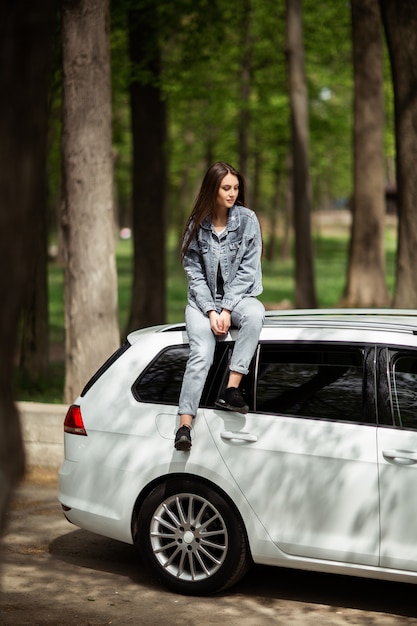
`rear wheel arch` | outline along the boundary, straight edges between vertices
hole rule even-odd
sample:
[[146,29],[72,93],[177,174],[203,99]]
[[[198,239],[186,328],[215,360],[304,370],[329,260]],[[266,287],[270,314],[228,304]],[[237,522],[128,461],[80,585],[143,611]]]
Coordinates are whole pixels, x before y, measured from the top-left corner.
[[138,531],[137,524],[137,515],[147,497],[158,485],[168,483],[169,481],[173,481],[187,479],[200,483],[216,491],[233,509],[236,515],[238,516],[245,531],[246,538],[249,548],[249,543],[245,523],[239,510],[232,499],[221,487],[209,480],[198,475],[181,473],[174,474],[168,474],[157,478],[145,486],[136,499],[132,512],[131,525],[132,538],[134,541]]

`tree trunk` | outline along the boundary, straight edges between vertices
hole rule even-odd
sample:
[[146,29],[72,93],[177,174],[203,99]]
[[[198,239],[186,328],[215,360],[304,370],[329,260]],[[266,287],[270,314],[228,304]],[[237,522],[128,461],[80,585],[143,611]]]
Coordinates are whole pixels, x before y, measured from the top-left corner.
[[165,307],[166,271],[166,212],[165,208],[166,168],[165,146],[166,140],[166,107],[160,87],[161,64],[158,37],[158,5],[152,0],[146,0],[141,10],[134,10],[129,13],[130,58],[132,63],[131,102],[133,145],[133,208],[134,270],[131,308],[128,330],[163,323],[166,315]]
[[351,307],[371,307],[386,306],[391,302],[385,278],[385,261],[384,240],[385,216],[383,141],[384,115],[383,72],[383,52],[381,26],[378,0],[351,0],[352,20],[354,86],[354,125],[353,136],[354,158],[354,188],[352,206],[352,226],[346,290],[341,305]]
[[12,387],[14,362],[20,314],[27,294],[30,290],[31,268],[35,247],[34,237],[46,198],[42,197],[46,166],[47,108],[48,85],[54,25],[55,3],[50,0],[34,0],[28,4],[25,0],[9,0],[3,10],[0,26],[0,271],[0,290],[2,297],[0,312],[0,344],[1,348],[0,373],[0,530],[4,527],[7,506],[12,488],[24,473],[24,455],[17,409],[13,401]]
[[63,79],[63,161],[64,203],[62,221],[65,252],[65,302],[66,360],[65,401],[69,402],[80,393],[87,380],[119,344],[113,201],[113,177],[111,131],[111,112],[108,2],[101,0],[64,0],[62,7]]
[[49,327],[48,304],[48,264],[47,241],[47,201],[46,171],[42,176],[43,185],[39,185],[40,196],[38,201],[40,206],[39,217],[34,233],[34,253],[30,269],[31,273],[30,287],[27,300],[23,311],[22,320],[20,363],[20,368],[30,382],[31,386],[35,386],[47,373],[49,362]]
[[396,158],[398,201],[398,247],[396,273],[396,285],[393,305],[398,308],[417,308],[417,282],[415,276],[417,264],[417,180],[416,171],[417,137],[417,19],[416,4],[414,0],[379,0],[390,56],[394,90],[395,121],[396,127]]
[[263,199],[261,186],[263,165],[261,150],[257,147],[263,144],[260,138],[255,132],[254,142],[255,140],[255,147],[253,151],[253,169],[251,193],[249,198],[250,202],[249,207],[253,207],[255,211],[260,212],[263,210]]
[[[251,16],[251,0],[245,0],[241,6],[242,14],[242,51],[240,83],[240,106],[238,126],[239,169],[242,176],[247,180],[248,168],[249,142],[249,134],[250,112],[249,108],[252,55],[252,45],[250,32]],[[250,201],[247,197],[247,204],[250,205]],[[251,196],[247,192],[251,190],[246,190],[246,195]]]
[[287,14],[287,48],[292,126],[293,172],[293,208],[295,235],[295,307],[300,308],[315,308],[317,304],[315,291],[313,254],[311,232],[311,188],[309,168],[309,122],[307,88],[305,79],[301,0],[286,0]]
[[269,237],[268,244],[265,251],[265,257],[269,262],[273,262],[276,256],[278,220],[281,204],[282,193],[281,189],[282,183],[282,170],[277,166],[274,173],[274,191],[272,199],[272,204],[269,210]]
[[284,211],[283,214],[283,234],[280,255],[281,261],[286,261],[290,258],[291,250],[292,229],[291,227],[293,223],[293,173],[293,157],[292,153],[288,153],[286,161],[287,173],[287,183],[285,193],[285,198],[283,204]]

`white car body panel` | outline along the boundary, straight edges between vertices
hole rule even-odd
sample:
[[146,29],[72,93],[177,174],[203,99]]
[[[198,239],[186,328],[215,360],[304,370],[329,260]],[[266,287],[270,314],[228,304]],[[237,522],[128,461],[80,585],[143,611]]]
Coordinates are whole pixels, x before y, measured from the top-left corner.
[[[70,454],[75,440],[89,440],[87,448],[75,448],[84,455],[82,463],[66,460],[60,469],[60,501],[72,510],[65,513],[70,521],[88,530],[129,543],[133,542],[131,528],[133,511],[136,500],[143,489],[154,481],[176,473],[202,477],[219,486],[234,502],[244,520],[247,531],[252,538],[255,552],[266,562],[280,557],[279,549],[271,550],[270,538],[241,493],[223,462],[206,426],[202,415],[196,416],[193,447],[189,456],[176,451],[173,446],[178,417],[174,411],[170,416],[165,405],[148,405],[140,409],[136,403],[136,418],[141,422],[139,414],[143,411],[155,413],[155,420],[142,420],[145,427],[140,435],[140,425],[136,427],[136,436],[89,430],[86,438],[65,433],[66,459]],[[94,476],[94,485],[85,477]],[[78,403],[83,407],[84,398]],[[157,452],[157,462],[155,462],[155,448]],[[88,423],[87,412],[85,422]]]
[[381,501],[381,566],[386,567],[417,571],[417,432],[390,428],[380,428],[378,435],[380,485]]
[[[205,415],[222,457],[254,511],[261,520],[275,544],[284,552],[290,555],[377,565],[379,560],[379,530],[378,475],[376,459],[376,427],[369,426],[254,414],[240,415],[231,412],[206,410]],[[245,441],[247,434],[254,435],[255,441]]]
[[[194,422],[191,453],[177,452],[173,446],[178,419],[176,406],[138,402],[132,392],[132,385],[156,355],[169,346],[186,345],[188,340],[182,324],[175,328],[162,326],[138,331],[129,336],[131,347],[97,378],[89,391],[74,402],[80,406],[87,436],[65,433],[65,460],[59,472],[59,497],[69,520],[83,528],[132,544],[132,517],[136,501],[146,489],[175,475],[196,477],[210,482],[232,502],[241,515],[253,559],[257,563],[417,583],[417,444],[417,432],[388,425],[366,424],[255,413],[244,415],[212,408],[201,408]],[[340,319],[336,310],[325,313],[302,311],[276,313],[276,323],[263,327],[260,342],[300,342],[417,348],[417,312],[353,312]],[[226,341],[234,340],[237,331],[231,330]]]

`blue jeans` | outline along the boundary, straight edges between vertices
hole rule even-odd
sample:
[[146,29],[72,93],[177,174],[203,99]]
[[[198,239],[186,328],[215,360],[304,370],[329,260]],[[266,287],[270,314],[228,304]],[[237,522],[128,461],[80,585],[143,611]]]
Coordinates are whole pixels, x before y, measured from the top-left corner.
[[[190,348],[190,353],[183,380],[180,396],[178,414],[195,416],[198,408],[208,373],[213,361],[216,342],[216,337],[211,329],[209,317],[199,310],[187,304],[185,313],[186,325]],[[232,312],[230,324],[238,329],[238,335],[236,340],[230,365],[230,370],[246,375],[252,358],[256,350],[264,319],[264,305],[255,297],[242,298]]]

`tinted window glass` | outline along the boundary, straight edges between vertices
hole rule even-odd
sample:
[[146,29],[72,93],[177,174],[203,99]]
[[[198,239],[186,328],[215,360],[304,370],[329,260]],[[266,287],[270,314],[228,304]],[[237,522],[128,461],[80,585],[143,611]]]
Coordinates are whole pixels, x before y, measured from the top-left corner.
[[396,358],[393,364],[391,375],[391,383],[393,406],[396,423],[401,427],[412,429],[417,429],[417,357],[413,356],[405,355]]
[[353,349],[346,351],[338,349],[304,349],[262,345],[261,349],[256,394],[256,411],[262,412],[344,421],[367,422],[364,411],[364,371],[362,351]]
[[[182,381],[189,354],[189,345],[173,346],[160,353],[133,385],[132,390],[134,397],[141,402],[146,402],[163,404],[178,405]],[[214,403],[218,396],[219,390],[225,385],[232,344],[228,342],[217,342],[215,350],[213,364],[210,368],[201,398],[200,406],[214,407]]]
[[143,402],[148,402],[166,404],[178,404],[182,380],[189,353],[189,346],[175,346],[159,354],[157,358],[153,361],[134,385],[132,389],[135,398]]

